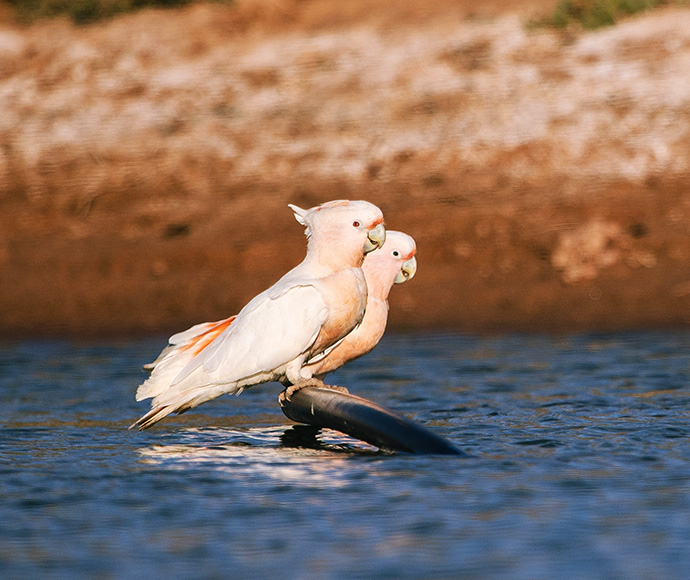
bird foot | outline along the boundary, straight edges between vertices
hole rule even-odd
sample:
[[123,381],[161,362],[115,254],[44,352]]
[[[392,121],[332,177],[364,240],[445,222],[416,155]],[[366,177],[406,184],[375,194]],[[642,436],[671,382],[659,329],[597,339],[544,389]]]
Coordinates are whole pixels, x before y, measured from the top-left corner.
[[287,386],[285,390],[279,394],[279,400],[285,400],[290,401],[293,395],[300,390],[307,387],[317,387],[329,389],[348,394],[349,392],[347,388],[343,386],[333,385],[328,385],[319,379],[315,378],[301,380],[293,385]]

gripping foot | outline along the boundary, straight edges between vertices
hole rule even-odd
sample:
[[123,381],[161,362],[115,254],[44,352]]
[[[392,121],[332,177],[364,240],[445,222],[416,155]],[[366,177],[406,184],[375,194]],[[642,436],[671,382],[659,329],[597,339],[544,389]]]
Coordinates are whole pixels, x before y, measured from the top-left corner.
[[285,400],[290,401],[293,395],[300,390],[307,387],[316,387],[329,389],[344,393],[349,393],[348,389],[344,386],[332,385],[328,385],[319,379],[315,378],[311,378],[309,379],[304,379],[293,385],[287,386],[285,390],[280,393],[279,398],[279,403]]

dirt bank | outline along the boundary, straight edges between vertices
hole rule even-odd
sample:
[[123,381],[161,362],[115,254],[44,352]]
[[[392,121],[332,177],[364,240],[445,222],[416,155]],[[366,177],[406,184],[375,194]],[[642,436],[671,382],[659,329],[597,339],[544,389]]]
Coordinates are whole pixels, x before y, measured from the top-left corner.
[[364,198],[381,205],[390,227],[411,233],[418,241],[419,275],[391,295],[391,325],[396,328],[444,328],[469,331],[608,329],[688,325],[690,317],[690,11],[667,8],[594,32],[529,30],[526,20],[547,10],[551,2],[436,2],[405,0],[383,3],[294,0],[194,6],[179,10],[147,11],[96,25],[78,28],[63,19],[20,29],[5,17],[0,35],[0,335],[137,333],[176,330],[194,322],[228,316],[302,258],[305,239],[285,204],[311,205],[333,198]]

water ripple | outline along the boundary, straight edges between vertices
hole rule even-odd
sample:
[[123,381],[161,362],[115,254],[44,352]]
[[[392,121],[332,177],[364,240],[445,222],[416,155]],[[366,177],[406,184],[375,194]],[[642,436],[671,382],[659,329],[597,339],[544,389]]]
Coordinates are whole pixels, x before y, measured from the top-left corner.
[[445,334],[387,336],[375,351],[332,375],[333,381],[423,423],[474,455],[474,459],[388,454],[336,432],[292,425],[280,412],[276,400],[280,387],[273,384],[221,399],[140,434],[126,429],[146,407],[133,399],[142,363],[156,356],[160,340],[98,344],[55,341],[6,343],[0,351],[0,494],[2,501],[0,569],[1,578],[191,578],[461,578],[483,579],[685,578],[690,562],[686,543],[690,535],[690,333],[642,333],[551,337],[517,335],[485,337]]

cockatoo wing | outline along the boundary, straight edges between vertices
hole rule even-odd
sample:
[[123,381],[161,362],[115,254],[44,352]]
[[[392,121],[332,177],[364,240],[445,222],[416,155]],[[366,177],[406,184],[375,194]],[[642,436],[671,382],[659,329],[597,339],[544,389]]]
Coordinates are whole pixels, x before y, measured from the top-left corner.
[[266,292],[259,295],[242,310],[224,332],[195,358],[194,364],[183,369],[173,381],[172,386],[180,384],[194,371],[201,367],[209,383],[225,383],[242,382],[258,374],[274,372],[307,351],[315,341],[329,313],[318,289],[314,285],[292,286],[273,298]]
[[172,412],[181,412],[226,393],[240,392],[246,386],[277,379],[284,373],[287,364],[305,354],[314,343],[329,312],[318,289],[312,284],[289,287],[271,299],[266,291],[256,297],[218,335],[181,369],[173,351],[156,366],[152,375],[140,388],[138,399],[154,396],[151,411],[135,425],[147,427]]
[[180,370],[199,352],[204,348],[234,320],[236,316],[231,316],[230,318],[213,322],[208,322],[197,324],[186,330],[175,334],[168,339],[168,344],[153,362],[149,363],[143,365],[142,369],[150,372],[162,361],[174,353],[176,360],[181,361],[186,357],[187,361],[179,366]]
[[[181,345],[206,334],[221,325],[227,322],[230,319],[226,319],[213,322],[208,322],[197,324],[186,330],[172,335],[169,339],[169,345],[174,346]],[[230,318],[234,319],[234,316]]]

